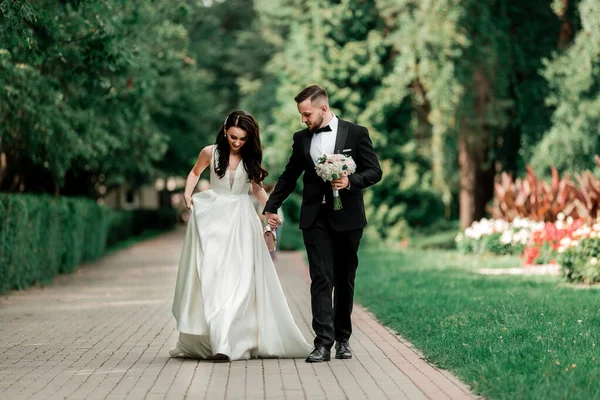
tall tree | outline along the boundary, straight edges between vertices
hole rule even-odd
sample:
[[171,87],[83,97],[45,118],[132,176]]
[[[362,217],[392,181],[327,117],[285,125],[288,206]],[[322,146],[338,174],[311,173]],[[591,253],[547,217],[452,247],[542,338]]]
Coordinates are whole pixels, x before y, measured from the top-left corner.
[[[270,123],[265,129],[266,159],[271,170],[277,172],[282,170],[288,154],[280,149],[290,149],[293,131],[303,128],[293,97],[303,88],[311,84],[320,84],[328,90],[332,109],[339,117],[368,125],[372,130],[371,122],[363,117],[364,110],[373,99],[389,65],[389,47],[384,44],[382,35],[383,25],[377,10],[372,3],[356,0],[344,0],[337,2],[323,0],[307,2],[299,1],[278,1],[276,7],[272,1],[260,0],[256,2],[262,19],[264,30],[269,36],[278,50],[267,64],[266,69],[276,83],[266,88],[272,92],[266,96],[264,87],[257,93],[270,101],[270,110],[265,110],[266,118]],[[386,213],[390,225],[398,223],[402,216],[397,212]],[[374,225],[372,232],[378,239],[381,233],[392,233],[393,229],[383,230]],[[376,148],[380,148],[383,137],[372,129]],[[292,199],[288,204],[292,212],[298,208]]]
[[157,169],[169,143],[176,146],[183,131],[189,136],[199,133],[188,128],[196,126],[195,120],[207,104],[206,88],[215,77],[197,67],[189,49],[190,43],[185,23],[193,18],[194,9],[184,1],[124,1],[56,2],[47,1],[0,0],[1,21],[0,34],[0,100],[3,122],[0,126],[1,159],[0,170],[0,191],[41,191],[77,195],[97,196],[98,186],[110,187],[126,181],[135,185],[147,181]]
[[485,215],[485,205],[492,198],[494,175],[501,170],[516,170],[522,166],[521,143],[536,143],[548,125],[548,109],[544,107],[545,81],[537,72],[543,59],[555,48],[560,24],[550,8],[550,0],[529,4],[505,0],[471,1],[404,1],[378,0],[377,4],[389,33],[385,40],[392,45],[395,66],[387,77],[369,112],[372,118],[381,115],[381,110],[394,106],[399,107],[409,99],[413,112],[410,123],[414,137],[426,158],[432,159],[433,187],[441,192],[446,205],[451,205],[458,191],[461,225],[466,226]]
[[546,63],[544,75],[550,83],[551,91],[546,102],[555,108],[552,118],[552,126],[537,147],[531,163],[539,172],[547,174],[550,166],[556,166],[560,172],[576,172],[586,169],[594,169],[594,155],[600,153],[600,77],[600,5],[596,0],[582,0],[579,4],[579,15],[581,19],[581,28],[577,30],[578,24],[574,24],[576,33],[573,43]]

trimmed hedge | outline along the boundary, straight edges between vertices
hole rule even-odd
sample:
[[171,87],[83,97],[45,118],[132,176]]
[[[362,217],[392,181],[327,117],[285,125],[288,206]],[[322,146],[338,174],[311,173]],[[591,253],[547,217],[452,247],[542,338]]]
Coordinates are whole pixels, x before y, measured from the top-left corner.
[[39,282],[50,282],[57,274],[73,272],[79,264],[96,260],[104,254],[107,248],[127,238],[140,233],[145,229],[159,229],[164,230],[174,228],[176,221],[176,212],[172,210],[138,210],[119,212],[98,204],[90,199],[58,197],[43,195],[0,194],[0,294],[13,289],[22,289]]

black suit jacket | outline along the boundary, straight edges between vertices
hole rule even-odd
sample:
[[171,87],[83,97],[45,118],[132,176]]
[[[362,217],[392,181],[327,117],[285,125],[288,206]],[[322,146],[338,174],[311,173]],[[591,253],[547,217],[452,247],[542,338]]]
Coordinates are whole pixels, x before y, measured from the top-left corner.
[[344,189],[339,191],[343,209],[337,211],[333,210],[333,195],[331,184],[325,181],[316,174],[314,162],[310,155],[311,142],[313,133],[306,129],[294,133],[292,153],[283,173],[280,177],[265,207],[264,212],[276,213],[281,204],[295,188],[298,177],[304,172],[303,181],[304,185],[299,227],[303,229],[310,227],[315,221],[320,209],[324,195],[329,210],[328,217],[333,230],[344,231],[364,228],[367,223],[365,214],[362,190],[380,181],[382,176],[382,171],[367,130],[367,128],[339,119],[337,135],[334,152],[352,156],[357,166],[355,173],[349,176],[350,189]]

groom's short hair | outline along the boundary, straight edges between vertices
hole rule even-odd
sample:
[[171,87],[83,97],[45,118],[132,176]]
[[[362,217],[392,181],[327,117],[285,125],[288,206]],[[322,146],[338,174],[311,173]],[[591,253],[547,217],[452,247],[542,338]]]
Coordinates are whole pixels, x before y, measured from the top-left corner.
[[328,96],[326,91],[323,87],[316,85],[311,85],[302,90],[299,94],[293,97],[297,104],[309,99],[310,99],[311,104],[317,100],[324,100],[326,104],[328,101]]

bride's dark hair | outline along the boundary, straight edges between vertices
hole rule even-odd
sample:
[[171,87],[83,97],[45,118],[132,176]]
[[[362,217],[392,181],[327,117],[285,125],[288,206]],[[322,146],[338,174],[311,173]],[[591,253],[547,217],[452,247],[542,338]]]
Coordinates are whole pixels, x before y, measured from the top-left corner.
[[247,140],[241,148],[242,162],[250,180],[260,184],[266,178],[268,173],[262,166],[262,150],[258,123],[253,116],[244,111],[237,110],[230,113],[218,133],[216,141],[217,151],[217,157],[214,161],[215,171],[219,178],[223,178],[229,165],[230,146],[226,134],[226,130],[232,127],[237,127],[243,130],[247,133]]

